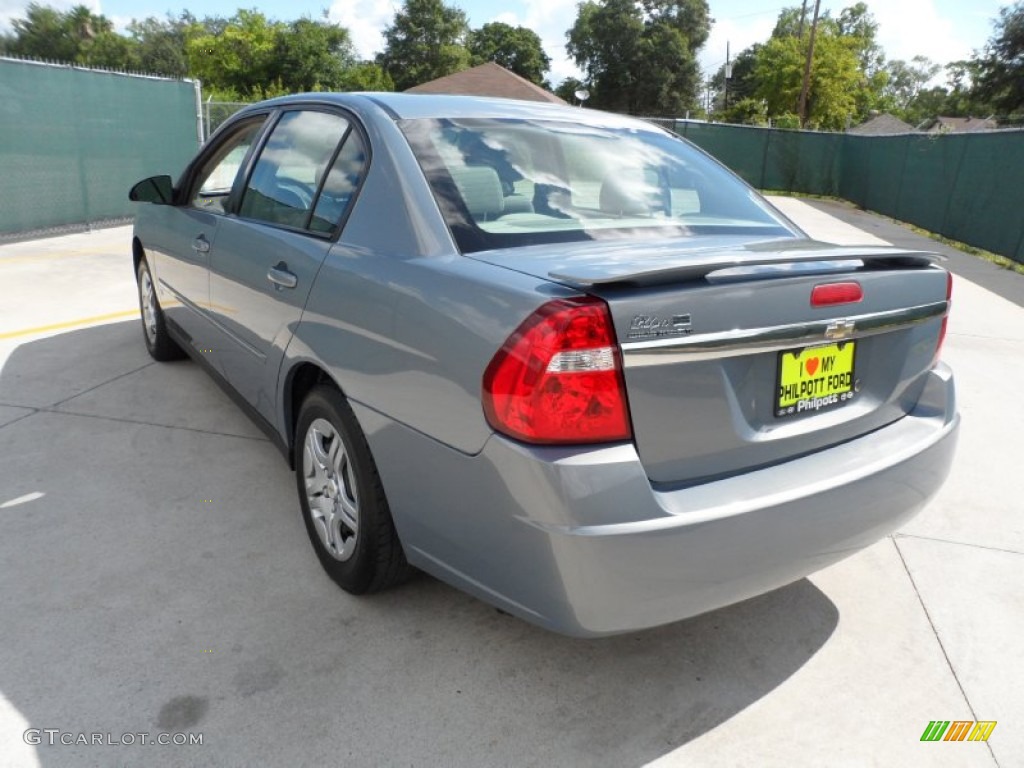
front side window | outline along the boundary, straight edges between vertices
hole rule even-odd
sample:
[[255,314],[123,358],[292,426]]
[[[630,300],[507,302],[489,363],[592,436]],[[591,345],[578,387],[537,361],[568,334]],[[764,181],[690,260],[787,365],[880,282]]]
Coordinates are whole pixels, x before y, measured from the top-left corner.
[[241,165],[265,120],[264,115],[242,124],[228,136],[204,162],[196,175],[189,198],[189,204],[193,207],[220,214],[225,213],[225,205]]
[[339,115],[315,111],[293,111],[283,115],[271,133],[250,175],[239,210],[240,217],[296,228],[305,228],[321,182],[338,146],[349,127],[349,121]]
[[794,236],[794,232],[735,176],[684,142],[658,130],[534,119],[414,119],[400,124],[427,178],[459,248],[464,252],[537,244],[630,237],[684,237],[708,234],[748,236],[751,240]]

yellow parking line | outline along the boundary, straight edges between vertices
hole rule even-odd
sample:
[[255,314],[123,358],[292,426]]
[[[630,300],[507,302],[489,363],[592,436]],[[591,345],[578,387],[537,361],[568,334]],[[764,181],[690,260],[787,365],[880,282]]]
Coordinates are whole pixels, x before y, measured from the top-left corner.
[[0,333],[0,340],[42,333],[111,320],[135,316],[139,316],[139,309],[136,309],[88,317],[14,331]]
[[40,261],[57,258],[103,255],[108,255],[114,257],[121,257],[125,254],[114,248],[77,250],[63,251],[49,251],[29,254],[17,253],[5,255],[0,251],[0,266],[12,264]]

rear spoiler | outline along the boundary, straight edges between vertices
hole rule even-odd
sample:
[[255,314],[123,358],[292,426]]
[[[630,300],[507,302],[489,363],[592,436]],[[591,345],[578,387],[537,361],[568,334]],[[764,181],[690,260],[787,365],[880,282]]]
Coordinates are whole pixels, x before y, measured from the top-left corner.
[[722,270],[773,267],[780,272],[785,272],[789,264],[795,273],[817,262],[860,262],[867,268],[919,268],[929,266],[946,258],[934,253],[905,250],[891,247],[837,246],[805,241],[799,245],[780,246],[778,242],[749,246],[739,256],[736,251],[680,254],[679,259],[666,258],[657,263],[648,260],[639,264],[599,262],[590,264],[570,265],[548,273],[552,280],[580,288],[625,284],[653,284],[700,280]]

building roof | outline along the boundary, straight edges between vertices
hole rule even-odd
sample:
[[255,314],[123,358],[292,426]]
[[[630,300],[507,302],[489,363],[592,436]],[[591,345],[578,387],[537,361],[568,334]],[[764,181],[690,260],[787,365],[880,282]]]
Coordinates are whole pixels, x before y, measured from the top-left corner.
[[998,126],[995,120],[991,118],[955,117],[945,117],[939,116],[933,121],[926,130],[930,133],[964,133],[981,131],[996,130]]
[[405,90],[409,93],[452,94],[484,96],[562,104],[567,104],[564,100],[537,85],[493,62],[489,62],[484,64],[418,85]]
[[860,135],[883,135],[900,134],[916,132],[914,127],[890,114],[882,113],[848,130],[848,133]]

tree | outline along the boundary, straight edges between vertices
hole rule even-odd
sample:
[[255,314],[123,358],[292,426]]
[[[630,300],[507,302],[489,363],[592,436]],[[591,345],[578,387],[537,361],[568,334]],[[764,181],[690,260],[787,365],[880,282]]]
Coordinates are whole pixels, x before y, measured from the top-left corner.
[[292,22],[285,28],[279,28],[276,45],[277,76],[289,91],[331,90],[340,88],[346,83],[346,72],[355,66],[356,59],[348,31],[341,26],[324,21],[313,21],[307,17]]
[[520,26],[516,27],[500,22],[491,22],[483,25],[480,29],[470,32],[467,44],[473,65],[494,62],[511,71],[539,85],[545,85],[544,75],[550,67],[550,59],[544,51],[540,37],[531,30]]
[[[834,34],[818,34],[812,65],[806,125],[815,128],[841,131],[856,113],[858,89],[863,81],[857,55],[853,46]],[[756,97],[766,101],[768,117],[773,117],[793,112],[801,91],[807,41],[793,37],[771,38],[759,51],[755,71],[757,86]]]
[[918,118],[915,104],[927,85],[942,69],[940,65],[934,63],[926,57],[918,55],[909,62],[897,59],[889,61],[885,65],[888,78],[883,90],[887,110],[893,112],[906,121],[915,124],[929,115]]
[[555,95],[570,104],[577,105],[582,101],[576,96],[576,92],[587,89],[585,84],[576,78],[571,76],[564,79],[554,90]]
[[697,105],[700,82],[696,53],[706,40],[711,24],[706,0],[590,0],[580,4],[575,24],[567,33],[567,51],[585,72],[592,93],[591,104],[605,109],[650,114],[678,114]]
[[[732,61],[732,76],[728,82],[729,107],[745,99],[755,99],[757,88],[755,69],[761,44],[757,43],[737,54]],[[726,79],[726,66],[724,63],[711,79],[710,86],[713,94],[712,105],[716,120],[720,115],[726,122],[745,122],[741,120],[736,120],[729,114],[725,101]],[[751,110],[746,107],[740,114],[747,114]]]
[[977,58],[977,76],[975,80],[975,98],[988,103],[996,110],[1005,114],[1024,111],[1024,1],[1019,1],[1014,5],[1002,8],[995,24],[995,34],[990,39],[982,56]]
[[468,68],[471,56],[465,45],[470,30],[464,11],[445,5],[442,0],[406,0],[402,10],[396,12],[393,23],[384,30],[385,50],[377,56],[377,62],[391,77],[398,91]]
[[9,53],[21,56],[112,68],[132,68],[136,61],[133,41],[121,37],[113,31],[113,24],[104,16],[95,14],[86,6],[78,5],[65,12],[30,2],[25,18],[12,20],[13,37],[8,38],[6,46]]
[[388,73],[375,63],[371,62],[362,62],[353,66],[345,72],[342,85],[340,90],[347,91],[394,91],[394,83]]
[[279,23],[270,21],[261,13],[251,10],[239,10],[237,14],[226,22],[218,33],[211,30],[217,25],[208,25],[204,33],[191,36],[186,42],[186,50],[192,75],[197,77],[220,98],[227,100],[264,98],[284,91],[277,60],[278,51]]
[[137,42],[136,51],[139,69],[145,72],[174,77],[186,77],[189,72],[186,50],[186,41],[190,33],[200,26],[194,17],[185,11],[176,19],[169,15],[162,21],[154,17],[149,17],[141,21],[133,20],[128,26],[128,31],[132,39]]

